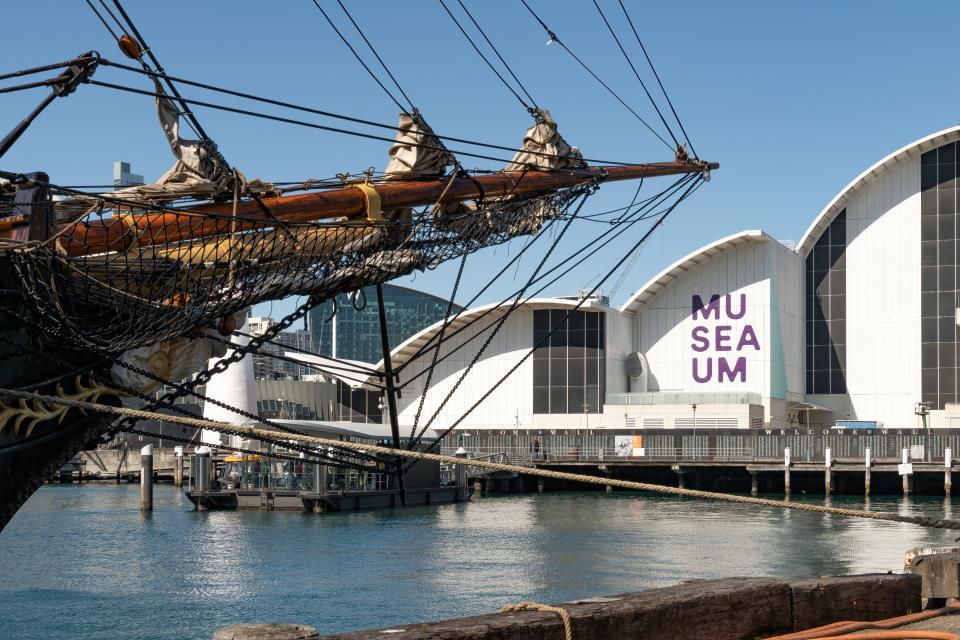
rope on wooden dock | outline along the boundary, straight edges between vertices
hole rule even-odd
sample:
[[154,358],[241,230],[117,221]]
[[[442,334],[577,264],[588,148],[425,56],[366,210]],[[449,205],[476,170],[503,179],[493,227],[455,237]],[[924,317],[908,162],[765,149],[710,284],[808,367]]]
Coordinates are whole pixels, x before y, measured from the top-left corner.
[[510,473],[568,481],[708,500],[753,505],[882,521],[907,523],[927,528],[960,530],[960,521],[920,516],[911,516],[778,500],[689,489],[656,484],[542,469],[478,459],[470,459],[438,454],[282,432],[269,429],[242,426],[202,419],[144,411],[34,393],[0,388],[0,395],[63,405],[78,409],[141,419],[163,421],[204,429],[214,430],[253,439],[263,438],[282,439],[312,446],[345,448],[370,453],[455,464],[462,464]]
[[563,624],[565,640],[573,640],[571,618],[569,612],[562,607],[543,604],[527,600],[514,604],[509,604],[502,607],[500,612],[536,611],[554,613],[560,615]]

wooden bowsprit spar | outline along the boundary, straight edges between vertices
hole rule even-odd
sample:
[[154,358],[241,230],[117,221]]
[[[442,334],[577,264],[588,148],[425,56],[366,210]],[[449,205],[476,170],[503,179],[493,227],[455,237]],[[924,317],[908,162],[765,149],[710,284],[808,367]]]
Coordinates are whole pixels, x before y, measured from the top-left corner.
[[[277,221],[300,223],[337,218],[365,220],[368,212],[368,196],[363,189],[349,185],[344,188],[262,199],[273,218],[269,216],[257,202],[224,203],[198,205],[184,210],[125,215],[121,217],[74,223],[62,229],[62,245],[71,256],[127,250],[134,234],[129,233],[133,224],[137,227],[136,234],[140,246],[172,243],[215,235],[274,226]],[[707,172],[720,167],[718,163],[694,162],[665,162],[644,164],[589,167],[564,170],[503,172],[479,176],[368,184],[379,197],[379,208],[384,211],[436,204],[444,204],[480,198],[489,199],[507,196],[528,197],[600,180],[604,182],[632,180],[653,177]]]

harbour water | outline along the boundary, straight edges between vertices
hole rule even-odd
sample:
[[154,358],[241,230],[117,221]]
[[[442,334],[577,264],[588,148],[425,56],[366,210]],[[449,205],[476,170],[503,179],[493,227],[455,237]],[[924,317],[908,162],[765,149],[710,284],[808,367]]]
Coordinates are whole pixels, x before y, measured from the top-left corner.
[[[571,493],[480,498],[468,504],[335,514],[288,512],[192,512],[190,503],[172,486],[156,486],[152,515],[138,511],[138,488],[133,485],[48,485],[40,489],[0,535],[0,638],[68,637],[75,639],[210,638],[215,627],[238,622],[301,622],[329,632],[491,612],[508,603],[526,599],[550,602],[665,586],[689,579],[749,575],[793,576],[900,570],[903,551],[919,544],[951,544],[955,534],[907,525],[636,494]],[[952,515],[950,503],[941,498],[873,497],[866,504],[870,510]],[[830,503],[863,507],[863,498],[833,497]]]

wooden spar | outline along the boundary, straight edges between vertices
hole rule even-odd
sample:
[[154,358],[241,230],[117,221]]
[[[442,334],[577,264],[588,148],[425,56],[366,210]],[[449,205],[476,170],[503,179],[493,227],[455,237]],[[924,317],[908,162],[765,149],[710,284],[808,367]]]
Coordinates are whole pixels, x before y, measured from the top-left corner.
[[[718,163],[666,162],[633,165],[593,167],[550,171],[504,172],[450,180],[446,178],[372,184],[380,196],[381,209],[385,211],[433,204],[443,195],[443,203],[482,198],[495,198],[509,195],[528,196],[575,186],[592,180],[617,181],[701,172],[719,167]],[[242,220],[232,219],[234,203],[198,205],[182,212],[153,212],[123,215],[102,220],[74,223],[70,229],[63,229],[61,244],[71,256],[127,250],[135,235],[139,246],[172,243],[201,237],[272,226],[274,222],[255,201],[237,203],[236,216]],[[277,219],[293,222],[306,222],[332,218],[366,219],[366,198],[361,190],[348,185],[344,188],[262,199],[263,203]],[[127,233],[132,224],[137,226],[137,234]]]

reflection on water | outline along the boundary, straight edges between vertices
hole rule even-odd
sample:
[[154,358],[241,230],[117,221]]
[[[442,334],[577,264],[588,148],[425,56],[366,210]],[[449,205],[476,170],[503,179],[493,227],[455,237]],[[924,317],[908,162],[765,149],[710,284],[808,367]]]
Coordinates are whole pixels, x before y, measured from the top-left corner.
[[[956,536],[915,526],[729,504],[627,494],[577,493],[485,498],[468,504],[323,515],[294,512],[193,512],[184,496],[168,485],[155,487],[155,512],[145,516],[138,512],[138,486],[49,486],[43,487],[0,535],[0,638],[210,638],[218,625],[241,622],[283,621],[308,623],[328,632],[494,611],[506,603],[526,599],[550,602],[665,586],[687,579],[745,575],[797,576],[900,570],[904,550],[920,544],[949,544]],[[865,507],[873,511],[951,516],[951,502],[938,498],[834,497],[832,505]]]

